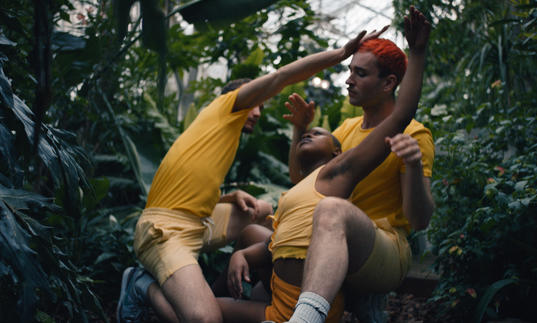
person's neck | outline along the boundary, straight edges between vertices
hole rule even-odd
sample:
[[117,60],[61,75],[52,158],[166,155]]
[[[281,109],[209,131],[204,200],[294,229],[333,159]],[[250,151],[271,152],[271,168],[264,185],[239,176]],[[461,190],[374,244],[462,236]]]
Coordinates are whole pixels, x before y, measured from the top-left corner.
[[373,128],[377,126],[393,112],[395,105],[395,101],[392,99],[379,103],[374,106],[369,107],[363,106],[364,113],[363,118],[362,129],[366,129]]
[[321,161],[314,162],[308,161],[310,162],[302,162],[301,171],[302,179],[306,177],[315,170],[320,167],[327,163],[329,161],[323,160],[319,160]]

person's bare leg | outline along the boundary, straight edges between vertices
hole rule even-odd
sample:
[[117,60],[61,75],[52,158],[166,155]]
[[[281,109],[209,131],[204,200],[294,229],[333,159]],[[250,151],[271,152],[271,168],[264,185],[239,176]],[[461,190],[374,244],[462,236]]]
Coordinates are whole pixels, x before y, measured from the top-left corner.
[[166,280],[162,286],[163,294],[173,309],[179,321],[184,322],[222,322],[222,315],[218,304],[204,277],[199,265],[188,265],[176,271]]
[[161,321],[166,322],[179,322],[174,310],[164,295],[159,285],[155,282],[150,285],[147,292],[150,303],[155,312]]
[[258,323],[265,320],[265,307],[269,304],[262,302],[254,301],[238,300],[231,298],[217,298],[217,301],[220,307],[225,323],[234,323],[238,322],[245,323]]
[[343,282],[348,273],[352,273],[358,270],[365,262],[371,253],[374,244],[375,230],[372,221],[360,210],[348,201],[339,198],[329,197],[320,201],[314,212],[312,237],[305,262],[301,293],[290,322],[322,322],[326,317],[331,303],[340,289]]
[[[260,219],[257,220],[257,224],[251,217],[248,213],[241,210],[235,205],[233,205],[231,211],[226,233],[226,239],[228,243],[237,240],[241,236],[242,232],[248,225],[255,224],[262,226],[265,230],[263,232],[271,231],[271,221],[268,222]],[[261,212],[259,217],[264,218],[272,213],[271,207],[266,201],[259,200]]]

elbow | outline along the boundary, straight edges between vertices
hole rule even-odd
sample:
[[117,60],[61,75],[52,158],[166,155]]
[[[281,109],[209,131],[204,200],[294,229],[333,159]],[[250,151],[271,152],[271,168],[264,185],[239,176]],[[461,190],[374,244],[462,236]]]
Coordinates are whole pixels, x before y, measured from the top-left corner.
[[411,224],[412,229],[416,231],[420,231],[424,230],[428,227],[429,223],[429,220],[425,221],[421,221],[417,223]]
[[432,209],[428,211],[421,214],[417,217],[409,221],[411,226],[413,230],[418,231],[419,231],[427,229],[428,225],[429,225],[433,210]]

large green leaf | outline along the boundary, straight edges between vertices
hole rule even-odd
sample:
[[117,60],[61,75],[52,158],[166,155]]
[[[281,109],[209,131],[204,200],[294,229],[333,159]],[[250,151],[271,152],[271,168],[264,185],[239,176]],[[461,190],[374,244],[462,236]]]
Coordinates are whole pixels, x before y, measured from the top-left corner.
[[126,35],[128,29],[128,25],[130,21],[130,11],[131,7],[135,1],[133,0],[113,0],[114,18],[115,16],[117,21],[118,36],[121,41]]
[[50,293],[47,277],[36,256],[36,253],[30,248],[29,243],[30,235],[17,224],[16,216],[4,202],[0,200],[0,259],[2,263],[10,264],[14,270],[15,277],[10,277],[14,282],[21,281],[23,287],[17,311],[20,313],[21,322],[31,322],[38,297],[35,290],[40,290],[46,293]]
[[0,68],[0,93],[1,103],[6,105],[11,108],[14,104],[13,93],[11,89],[11,85],[8,79],[4,73],[3,68]]
[[190,2],[181,9],[180,12],[184,19],[190,23],[194,24],[197,29],[205,29],[209,25],[213,27],[221,28],[234,22],[244,18],[252,14],[277,2],[277,0],[196,0]]
[[518,280],[514,279],[504,279],[494,283],[485,291],[478,304],[475,310],[474,322],[480,323],[486,311],[488,305],[494,296],[503,288],[511,284],[518,282]]
[[163,12],[158,6],[158,2],[155,0],[141,0],[142,26],[142,41],[146,47],[153,50],[162,55],[166,52],[166,39],[167,33],[165,17]]
[[[38,147],[38,155],[49,171],[56,184],[60,185],[64,185],[69,196],[70,203],[77,203],[78,199],[78,187],[82,184],[87,185],[85,174],[80,164],[78,163],[77,158],[87,160],[86,156],[78,147],[70,145],[61,138],[70,136],[70,133],[58,130],[43,124],[42,125],[42,134],[39,138]],[[2,95],[2,103],[10,109],[15,117],[23,126],[28,142],[32,142],[35,124],[34,120],[34,114],[24,102],[17,96],[12,93],[4,74],[0,73],[0,80]]]

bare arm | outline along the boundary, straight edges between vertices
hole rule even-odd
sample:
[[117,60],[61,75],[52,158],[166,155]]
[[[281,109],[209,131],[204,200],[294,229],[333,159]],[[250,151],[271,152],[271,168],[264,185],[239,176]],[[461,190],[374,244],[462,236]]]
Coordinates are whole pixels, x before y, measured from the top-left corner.
[[259,212],[259,207],[257,199],[251,195],[241,190],[237,190],[230,193],[221,196],[219,202],[222,203],[233,203],[237,205],[241,211],[248,213],[253,220]]
[[377,167],[390,153],[389,145],[385,145],[385,139],[403,131],[414,116],[420,96],[425,59],[425,51],[430,31],[430,24],[420,12],[411,7],[409,18],[405,17],[405,30],[410,50],[408,67],[400,86],[399,95],[395,104],[394,112],[382,122],[357,146],[331,160],[320,172],[316,182],[316,188],[321,194],[346,198],[350,195],[356,184]]
[[282,116],[293,124],[293,135],[290,147],[289,158],[288,162],[290,179],[293,184],[298,183],[304,177],[300,170],[299,164],[297,159],[296,148],[298,143],[314,117],[314,108],[315,104],[312,100],[307,104],[300,95],[294,93],[289,96],[288,100],[285,104],[290,113]]
[[402,159],[405,164],[406,172],[400,175],[401,187],[403,202],[403,213],[414,230],[422,230],[426,228],[432,215],[434,208],[434,203],[430,189],[430,179],[423,176],[422,159],[422,154],[419,146],[417,140],[407,135],[400,134],[389,140],[393,152]]
[[270,251],[268,249],[268,245],[269,239],[252,245],[247,248],[239,250],[233,253],[229,264],[227,284],[228,284],[228,289],[231,295],[235,298],[239,298],[243,292],[242,287],[242,279],[250,283],[250,268],[255,268],[265,266],[270,266],[272,260]]
[[260,77],[246,84],[240,88],[233,110],[236,111],[256,106],[262,104],[263,102],[279,93],[284,87],[304,80],[322,70],[329,67],[333,66],[352,55],[359,45],[361,40],[365,34],[363,30],[358,36],[351,40],[343,48],[316,53],[297,60],[284,66],[272,73]]
[[[301,137],[306,130],[313,119],[314,113],[314,102],[307,103],[297,94],[292,94],[289,98],[292,104],[286,103],[286,107],[290,110],[290,114],[284,115],[285,118],[293,123],[293,136],[290,148],[288,166],[289,166],[290,180],[294,185],[304,177],[300,172],[296,154],[296,146]],[[357,37],[350,41],[341,49],[345,53],[340,61],[345,59],[357,51],[360,45],[366,40],[379,37],[389,26],[386,26],[379,31],[375,30],[366,35],[363,30]],[[313,75],[323,69],[319,69],[311,74],[310,70],[305,78]],[[300,60],[286,66],[301,62]]]

